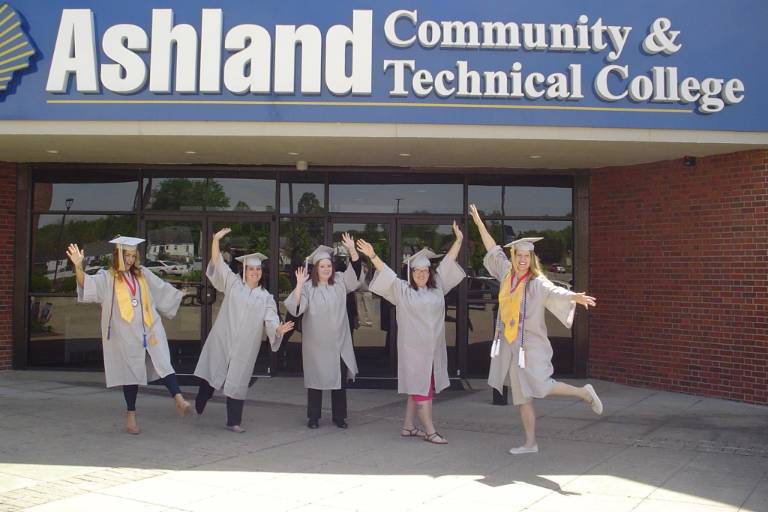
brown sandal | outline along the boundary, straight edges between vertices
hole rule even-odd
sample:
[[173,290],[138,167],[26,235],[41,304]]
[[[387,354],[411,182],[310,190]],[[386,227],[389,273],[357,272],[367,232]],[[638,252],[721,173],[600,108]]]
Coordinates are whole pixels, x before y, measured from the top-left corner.
[[426,433],[420,429],[416,427],[411,429],[401,428],[400,437],[418,437],[422,438],[426,437]]
[[439,432],[435,431],[435,432],[431,434],[427,434],[424,438],[425,441],[435,444],[443,445],[449,443]]

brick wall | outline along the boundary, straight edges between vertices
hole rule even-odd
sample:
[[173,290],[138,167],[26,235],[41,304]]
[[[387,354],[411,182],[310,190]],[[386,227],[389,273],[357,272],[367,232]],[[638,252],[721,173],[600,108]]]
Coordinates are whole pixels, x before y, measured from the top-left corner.
[[590,313],[590,341],[589,370],[592,377],[628,384],[764,404],[768,402],[768,151],[753,151],[699,158],[695,167],[685,167],[680,160],[635,166],[598,169],[591,172],[590,223],[590,292],[598,298],[598,307]]
[[0,254],[0,370],[12,368],[12,328],[14,289],[14,252],[15,230],[16,194],[16,164],[0,163],[0,247],[4,247]]

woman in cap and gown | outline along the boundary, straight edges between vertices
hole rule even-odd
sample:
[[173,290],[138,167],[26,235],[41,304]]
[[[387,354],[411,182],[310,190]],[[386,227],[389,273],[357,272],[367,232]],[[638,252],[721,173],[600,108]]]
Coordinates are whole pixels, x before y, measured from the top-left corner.
[[122,386],[127,407],[126,422],[126,432],[133,434],[140,433],[136,417],[136,401],[139,385],[146,385],[148,381],[162,379],[174,400],[177,412],[184,417],[192,407],[183,397],[171,362],[167,338],[160,316],[171,319],[176,315],[183,293],[139,264],[137,246],[145,240],[131,237],[118,237],[109,242],[115,244],[112,266],[108,271],[103,270],[94,275],[86,275],[83,270],[84,253],[75,243],[68,246],[67,255],[74,265],[77,284],[78,302],[97,302],[101,304],[101,328],[105,374],[107,387]]
[[220,248],[220,240],[230,232],[231,228],[225,228],[214,234],[211,251],[211,259],[207,267],[206,275],[216,289],[225,295],[217,317],[204,345],[194,373],[200,380],[199,389],[195,405],[198,414],[202,414],[215,389],[222,389],[226,397],[227,427],[234,432],[240,433],[246,431],[241,426],[244,402],[262,341],[265,334],[269,340],[272,351],[278,351],[283,335],[294,327],[292,322],[281,324],[273,296],[260,285],[263,274],[262,264],[268,258],[259,252],[235,258],[243,264],[242,276],[236,275],[224,260]]
[[532,400],[552,395],[577,397],[590,404],[595,414],[602,414],[602,404],[591,384],[578,388],[552,379],[553,369],[551,361],[553,353],[546,329],[545,310],[549,311],[568,328],[572,325],[576,304],[581,304],[586,308],[597,305],[595,298],[582,293],[576,293],[555,285],[543,274],[539,260],[534,251],[534,243],[542,238],[524,238],[506,245],[510,250],[510,259],[505,255],[503,249],[497,245],[488,231],[475,205],[470,205],[470,213],[478,229],[487,252],[483,262],[486,269],[500,283],[499,308],[491,354],[491,361],[488,384],[500,392],[508,381],[513,395],[513,403],[519,407],[525,435],[525,444],[510,450],[512,454],[534,453],[538,451],[535,433],[535,413]]
[[[409,394],[404,421],[400,434],[404,437],[418,437],[436,444],[446,444],[447,440],[436,429],[433,423],[432,404],[434,393],[438,393],[449,386],[447,355],[444,324],[445,320],[445,295],[462,281],[466,272],[455,262],[464,236],[454,221],[453,228],[456,240],[437,268],[433,269],[429,259],[439,256],[426,248],[420,250],[405,261],[408,266],[407,280],[400,279],[375,253],[372,245],[364,240],[358,240],[358,249],[369,258],[377,271],[369,285],[370,290],[396,306],[398,370],[398,393]],[[416,426],[416,415],[420,421],[423,429]]]
[[[342,237],[342,242],[350,254],[351,262],[344,272],[333,272],[333,248],[321,245],[307,257],[307,264],[296,270],[296,289],[283,301],[287,311],[294,316],[302,316],[302,355],[304,382],[308,392],[308,428],[318,428],[322,404],[322,390],[331,390],[332,408],[332,419],[338,428],[347,428],[346,380],[354,378],[358,370],[354,353],[347,310],[347,295],[358,288],[361,266],[353,238],[345,232]],[[313,266],[311,275],[306,272],[309,261]]]

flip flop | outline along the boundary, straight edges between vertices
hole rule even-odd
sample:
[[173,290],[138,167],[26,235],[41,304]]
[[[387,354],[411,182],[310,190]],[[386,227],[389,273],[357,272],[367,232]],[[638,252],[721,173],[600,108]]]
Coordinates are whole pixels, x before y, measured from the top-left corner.
[[[415,427],[411,429],[401,428],[400,437],[417,437],[424,438],[426,435],[426,433],[420,429]],[[403,433],[406,432],[406,434]]]
[[435,432],[431,434],[427,434],[424,438],[424,440],[433,444],[443,445],[449,443],[439,432],[435,431]]

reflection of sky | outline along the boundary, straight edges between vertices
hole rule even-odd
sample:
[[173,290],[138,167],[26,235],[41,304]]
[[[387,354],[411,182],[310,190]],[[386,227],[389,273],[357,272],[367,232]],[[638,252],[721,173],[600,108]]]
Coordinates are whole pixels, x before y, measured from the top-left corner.
[[[61,225],[62,218],[62,214],[51,214],[49,215],[40,215],[36,217],[40,220],[35,227],[40,228],[52,224]],[[92,221],[105,218],[107,215],[74,215],[68,214],[66,217],[66,224],[78,221]]]
[[274,210],[275,200],[275,180],[253,179],[219,179],[211,180],[221,184],[227,197],[230,201],[229,209],[235,209],[239,202],[246,204],[253,211],[268,211],[267,205]]
[[330,210],[341,212],[394,213],[398,212],[398,198],[399,200],[399,213],[417,213],[421,212],[436,213],[460,213],[463,209],[462,185],[456,184],[407,184],[403,185],[387,184],[366,185],[344,184],[331,184],[330,189]]
[[[504,201],[504,208],[503,215],[508,216],[566,216],[571,214],[572,208],[572,189],[568,188],[538,187],[516,187],[506,187]],[[470,185],[468,192],[469,204],[473,203],[486,215],[502,215],[502,186],[478,186]]]
[[[107,183],[75,184],[61,183],[53,184],[52,202],[50,210],[66,210],[65,199],[70,198],[75,199],[70,209],[75,210],[106,211],[132,211],[138,185],[138,182],[127,182],[125,183]],[[40,184],[36,186],[44,189],[51,184]]]

